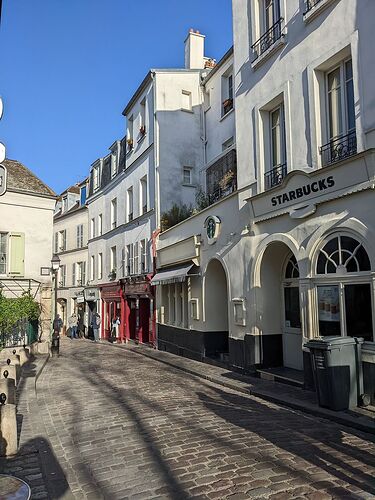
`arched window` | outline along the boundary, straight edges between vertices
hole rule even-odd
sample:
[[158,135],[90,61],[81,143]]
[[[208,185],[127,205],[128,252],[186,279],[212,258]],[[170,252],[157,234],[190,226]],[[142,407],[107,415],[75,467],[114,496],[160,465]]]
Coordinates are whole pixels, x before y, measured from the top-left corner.
[[367,271],[371,271],[370,261],[366,251],[361,243],[349,236],[337,236],[328,241],[324,247],[320,250],[317,263],[317,274],[351,273]]
[[298,264],[294,255],[292,255],[289,260],[286,266],[285,273],[285,279],[288,279],[299,278],[299,269]]

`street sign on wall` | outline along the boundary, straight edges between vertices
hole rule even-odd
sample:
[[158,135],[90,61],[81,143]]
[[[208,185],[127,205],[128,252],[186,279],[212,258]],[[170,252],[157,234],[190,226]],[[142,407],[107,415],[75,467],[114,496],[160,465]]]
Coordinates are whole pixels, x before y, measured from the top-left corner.
[[0,196],[4,194],[5,194],[7,186],[7,171],[5,166],[0,164]]

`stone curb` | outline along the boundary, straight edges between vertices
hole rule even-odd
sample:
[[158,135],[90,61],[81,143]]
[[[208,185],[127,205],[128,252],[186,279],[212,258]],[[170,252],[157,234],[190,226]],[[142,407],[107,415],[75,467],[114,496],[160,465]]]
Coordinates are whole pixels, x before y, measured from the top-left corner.
[[[108,343],[108,345],[122,349],[126,349],[137,354],[141,355],[160,362],[195,376],[209,381],[222,386],[245,394],[254,396],[270,402],[286,406],[292,409],[300,411],[320,418],[324,418],[342,425],[350,427],[369,434],[375,435],[375,417],[373,424],[369,424],[357,421],[357,419],[348,415],[341,415],[334,411],[317,406],[304,402],[300,402],[294,399],[278,396],[259,389],[249,389],[242,387],[238,384],[225,380],[221,377],[204,374],[198,371],[162,358],[155,354],[161,352],[164,356],[164,352],[153,350],[149,352],[145,352],[147,347],[144,348],[135,346],[115,344]],[[243,379],[244,384],[250,381],[242,375],[238,376]],[[171,353],[166,353],[170,356],[174,356],[179,359],[179,357]],[[185,360],[189,358],[181,358]]]

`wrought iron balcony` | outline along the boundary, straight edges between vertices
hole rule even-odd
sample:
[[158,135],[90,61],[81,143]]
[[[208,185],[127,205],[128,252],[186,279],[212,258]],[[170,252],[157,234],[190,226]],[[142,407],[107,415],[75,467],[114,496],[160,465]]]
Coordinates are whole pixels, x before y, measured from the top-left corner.
[[207,196],[210,204],[214,203],[220,199],[234,192],[237,188],[237,172],[236,149],[230,149],[226,154],[222,156],[210,166],[207,168],[206,177]]
[[314,7],[323,0],[305,0],[305,10],[304,14],[306,14]]
[[237,179],[233,177],[233,180],[224,187],[218,186],[212,193],[208,194],[208,198],[210,205],[216,202],[234,192],[237,190]]
[[283,18],[281,18],[262,35],[251,47],[253,54],[253,63],[265,52],[278,40],[282,37],[282,24]]
[[357,152],[357,144],[356,133],[357,132],[353,131],[348,134],[335,139],[324,145],[320,147],[320,153],[322,157],[322,165],[325,166],[339,161],[356,154]]
[[286,176],[287,174],[287,164],[285,163],[277,166],[268,172],[265,173],[265,189],[267,190],[279,185]]

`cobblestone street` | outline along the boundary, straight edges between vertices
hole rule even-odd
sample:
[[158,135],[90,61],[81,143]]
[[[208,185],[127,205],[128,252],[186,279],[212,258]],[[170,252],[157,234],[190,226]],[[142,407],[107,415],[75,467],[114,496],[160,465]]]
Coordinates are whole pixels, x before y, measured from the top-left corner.
[[67,479],[73,495],[78,499],[89,499],[224,498],[239,499],[262,498],[282,499],[299,498],[319,499],[338,498],[375,498],[375,448],[368,435],[249,396],[218,386],[128,350],[82,340],[72,341],[63,339],[60,358],[50,358],[37,384],[38,406],[48,441]]

